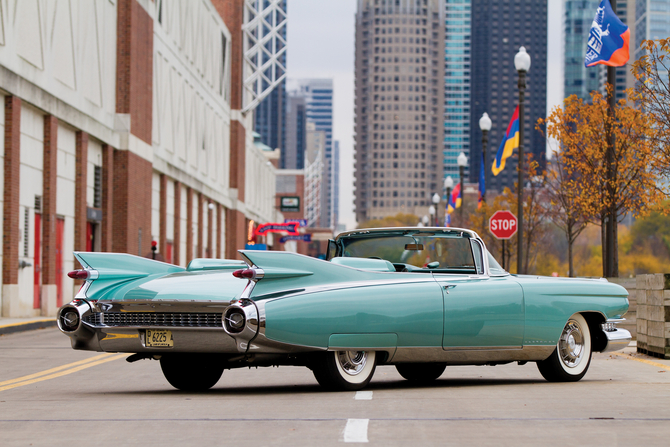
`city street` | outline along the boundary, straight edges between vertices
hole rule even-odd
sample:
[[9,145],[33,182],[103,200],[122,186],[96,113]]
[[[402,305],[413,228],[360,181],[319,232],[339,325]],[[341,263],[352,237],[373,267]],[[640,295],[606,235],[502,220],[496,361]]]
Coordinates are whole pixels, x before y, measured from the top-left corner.
[[336,445],[347,442],[368,442],[372,445],[624,445],[667,446],[670,418],[670,361],[635,355],[632,347],[624,355],[596,354],[584,380],[570,384],[552,384],[543,380],[534,364],[487,367],[449,367],[437,382],[427,387],[409,386],[391,366],[379,367],[369,388],[361,392],[323,393],[308,369],[292,367],[228,370],[213,389],[205,393],[185,393],[174,390],[163,377],[158,362],[145,360],[130,364],[124,361],[125,355],[73,351],[67,338],[53,328],[0,336],[0,446],[167,445]]

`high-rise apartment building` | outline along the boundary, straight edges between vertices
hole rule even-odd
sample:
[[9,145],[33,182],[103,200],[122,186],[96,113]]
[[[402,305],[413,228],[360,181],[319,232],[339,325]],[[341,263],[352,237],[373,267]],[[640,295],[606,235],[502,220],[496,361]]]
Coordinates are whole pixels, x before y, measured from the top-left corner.
[[306,148],[306,136],[307,108],[305,98],[294,92],[289,93],[286,112],[286,145],[281,151],[279,165],[281,169],[303,169],[304,165],[304,155]]
[[[445,0],[445,88],[444,111],[444,174],[456,180],[459,175],[459,168],[457,164],[457,157],[463,151],[466,156],[470,157],[470,104],[471,24],[471,0]],[[469,168],[466,167],[465,175],[469,177]]]
[[433,194],[442,192],[443,165],[444,93],[444,0],[359,0],[356,21],[356,60],[355,65],[356,87],[355,111],[356,115],[355,196],[356,219],[359,223],[403,212],[424,215]]
[[645,40],[656,40],[670,37],[670,0],[635,0],[635,33],[631,35],[631,46],[634,46],[636,52],[631,51],[631,57],[637,59],[643,54],[640,48],[641,43]]
[[[482,135],[478,122],[483,113],[487,112],[493,122],[489,136],[486,166],[490,173],[490,166],[518,102],[518,76],[514,64],[514,58],[520,47],[524,46],[531,57],[531,66],[526,76],[524,142],[525,154],[532,154],[535,160],[544,162],[546,146],[545,138],[535,130],[535,121],[546,116],[547,60],[547,0],[471,0],[472,10],[472,23],[481,25],[471,33],[472,60],[471,64],[470,167],[470,180],[476,182],[478,178],[482,149]],[[513,188],[517,177],[517,153],[507,160],[505,169],[497,176],[489,175],[487,197],[491,191],[501,191],[505,187]]]

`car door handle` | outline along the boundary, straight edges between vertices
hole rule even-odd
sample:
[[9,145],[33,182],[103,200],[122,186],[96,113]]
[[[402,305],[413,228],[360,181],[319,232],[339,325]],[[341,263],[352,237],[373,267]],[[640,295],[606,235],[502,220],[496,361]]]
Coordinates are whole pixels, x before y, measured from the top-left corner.
[[449,289],[452,289],[456,287],[456,285],[444,285],[443,287],[447,294],[449,293]]

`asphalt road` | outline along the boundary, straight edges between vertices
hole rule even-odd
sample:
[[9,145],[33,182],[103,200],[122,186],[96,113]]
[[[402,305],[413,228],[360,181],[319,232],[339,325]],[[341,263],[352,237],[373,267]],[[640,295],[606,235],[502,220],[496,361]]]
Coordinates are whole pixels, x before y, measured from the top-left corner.
[[409,386],[392,367],[379,367],[367,391],[332,393],[322,392],[308,369],[291,367],[227,370],[215,388],[206,393],[185,393],[174,390],[163,377],[158,362],[145,360],[130,364],[124,361],[125,355],[72,351],[68,339],[53,328],[0,336],[0,446],[22,446],[219,445],[254,446],[277,445],[306,446],[337,445],[367,441],[371,445],[422,446],[426,445],[529,446],[603,445],[670,446],[670,362],[642,356],[596,354],[585,379],[575,384],[551,384],[543,380],[534,364],[487,367],[450,367],[435,384],[424,387]]

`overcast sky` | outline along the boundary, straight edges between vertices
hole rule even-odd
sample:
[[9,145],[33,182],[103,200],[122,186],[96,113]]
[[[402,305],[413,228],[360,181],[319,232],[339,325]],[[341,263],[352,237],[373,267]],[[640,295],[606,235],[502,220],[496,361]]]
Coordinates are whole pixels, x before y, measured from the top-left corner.
[[[346,224],[348,229],[355,228],[356,224],[353,208],[354,86],[354,53],[356,0],[288,0],[288,51],[287,70],[289,79],[314,78],[332,78],[334,82],[334,109],[333,138],[340,141],[341,158],[340,171],[340,222]],[[547,103],[549,109],[561,103],[563,92],[563,75],[561,22],[562,18],[562,0],[548,0],[548,74]]]

